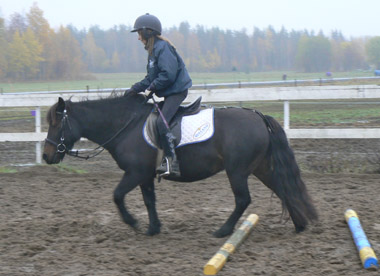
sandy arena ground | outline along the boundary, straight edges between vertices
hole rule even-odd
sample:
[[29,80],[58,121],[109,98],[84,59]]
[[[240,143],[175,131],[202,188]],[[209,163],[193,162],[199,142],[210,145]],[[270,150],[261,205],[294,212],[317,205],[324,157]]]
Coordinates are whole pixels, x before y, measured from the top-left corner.
[[[189,184],[164,181],[156,185],[157,199],[157,208],[163,225],[161,234],[151,237],[145,235],[148,219],[140,192],[137,188],[126,197],[126,205],[139,221],[139,230],[135,231],[121,221],[112,199],[112,194],[122,174],[106,152],[92,160],[84,161],[66,157],[64,163],[69,166],[86,170],[85,174],[70,173],[57,166],[12,167],[17,169],[18,173],[0,173],[0,275],[151,275],[203,275],[203,267],[227,239],[215,239],[211,233],[219,228],[230,213],[235,204],[225,173],[221,173],[209,179]],[[380,197],[378,193],[380,180],[378,156],[380,141],[376,140],[317,141],[309,140],[293,140],[292,145],[303,172],[303,178],[319,211],[320,221],[299,235],[295,233],[291,221],[281,220],[281,207],[279,201],[266,187],[252,176],[249,181],[252,203],[239,223],[251,212],[260,215],[260,221],[251,234],[232,256],[218,275],[356,275],[378,275],[379,271],[364,271],[343,214],[348,207],[357,211],[367,235],[375,251],[380,256]],[[0,143],[0,167],[11,163],[29,163],[34,161],[34,143]]]

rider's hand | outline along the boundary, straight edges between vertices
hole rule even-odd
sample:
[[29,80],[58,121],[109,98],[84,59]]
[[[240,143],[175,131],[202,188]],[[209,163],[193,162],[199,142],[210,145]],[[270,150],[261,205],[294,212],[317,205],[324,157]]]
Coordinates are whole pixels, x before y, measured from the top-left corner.
[[147,89],[148,90],[154,92],[156,91],[156,88],[154,82],[152,82]]

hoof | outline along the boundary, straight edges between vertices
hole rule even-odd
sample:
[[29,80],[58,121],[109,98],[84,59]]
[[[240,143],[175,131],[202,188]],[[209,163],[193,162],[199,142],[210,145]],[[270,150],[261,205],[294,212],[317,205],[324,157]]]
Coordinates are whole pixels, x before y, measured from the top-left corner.
[[137,228],[138,224],[138,221],[135,219],[131,217],[132,218],[124,219],[123,220],[124,222],[134,228]]
[[130,224],[129,224],[132,228],[137,229],[139,225],[138,221],[136,220],[135,220]]
[[296,226],[295,229],[296,233],[300,233],[304,231],[306,228],[307,227],[301,226]]
[[148,236],[152,236],[156,235],[160,233],[160,228],[158,227],[154,228],[148,228],[147,232],[146,230],[146,235]]
[[218,238],[222,238],[227,236],[231,234],[233,232],[231,231],[226,231],[222,229],[218,229],[220,230],[215,231],[213,234],[214,237]]

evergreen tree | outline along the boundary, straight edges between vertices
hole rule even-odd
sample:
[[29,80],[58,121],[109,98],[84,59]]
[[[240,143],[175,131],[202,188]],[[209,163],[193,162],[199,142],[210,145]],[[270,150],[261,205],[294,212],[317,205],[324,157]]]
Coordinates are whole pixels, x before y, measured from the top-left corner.
[[7,54],[9,50],[8,49],[8,44],[5,37],[6,36],[4,23],[4,19],[2,18],[0,18],[0,79],[2,79],[6,76],[7,72],[8,65],[7,62]]
[[100,46],[99,48],[95,42],[95,41],[93,32],[89,31],[83,43],[83,49],[85,54],[84,58],[89,70],[93,72],[103,72],[109,68],[109,60],[107,59],[105,51]]
[[10,18],[10,23],[8,27],[8,39],[10,40],[12,39],[15,32],[19,32],[19,34],[21,34],[25,32],[27,28],[26,18],[22,15],[19,13],[13,13]]
[[79,43],[74,37],[69,29],[61,26],[59,30],[56,35],[55,42],[55,46],[57,55],[54,61],[54,74],[56,78],[65,79],[75,79],[81,77],[83,74],[85,67],[82,60],[82,54]]
[[368,58],[368,62],[376,67],[376,69],[380,69],[380,36],[377,36],[372,38],[367,42],[366,46],[366,50]]
[[318,36],[314,36],[306,37],[308,36],[303,36],[300,41],[297,55],[297,59],[298,65],[300,69],[306,72],[318,72],[327,71],[330,69],[331,61],[331,45],[327,38],[325,38],[322,34]]

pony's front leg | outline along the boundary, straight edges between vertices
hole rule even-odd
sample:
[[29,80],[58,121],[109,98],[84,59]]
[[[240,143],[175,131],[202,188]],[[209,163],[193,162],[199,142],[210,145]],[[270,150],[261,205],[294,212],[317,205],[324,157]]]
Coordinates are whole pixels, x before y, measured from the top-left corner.
[[138,184],[138,181],[137,181],[130,175],[126,173],[123,176],[123,177],[118,185],[114,191],[114,201],[118,208],[121,216],[123,220],[126,224],[133,226],[131,227],[136,227],[137,223],[137,221],[127,210],[124,203],[124,199],[127,193],[134,189]]
[[154,179],[152,178],[151,180],[140,185],[140,186],[145,204],[148,212],[149,220],[149,225],[148,229],[146,233],[148,235],[154,235],[160,233],[161,224],[158,217],[156,209],[156,200],[154,186]]

